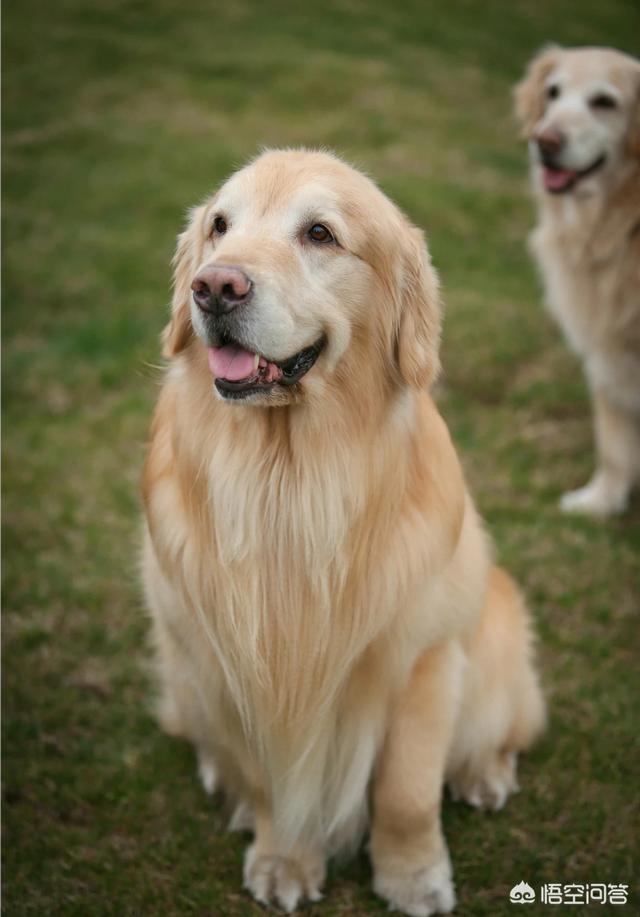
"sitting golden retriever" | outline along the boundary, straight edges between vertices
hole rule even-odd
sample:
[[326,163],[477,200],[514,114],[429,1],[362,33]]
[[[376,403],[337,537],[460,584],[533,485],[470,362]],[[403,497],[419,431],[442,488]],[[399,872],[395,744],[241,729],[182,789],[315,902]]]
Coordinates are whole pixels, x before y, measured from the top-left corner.
[[170,363],[154,419],[144,483],[148,528],[143,568],[162,685],[160,716],[165,730],[194,742],[206,790],[221,785],[250,816],[255,838],[245,857],[244,884],[258,900],[292,910],[305,899],[319,899],[328,855],[355,845],[370,824],[375,891],[398,910],[415,916],[450,912],[455,903],[450,863],[438,816],[444,783],[472,805],[499,808],[516,786],[516,754],[530,744],[543,725],[544,707],[532,661],[528,619],[516,586],[491,560],[491,548],[467,490],[454,447],[426,388],[438,371],[440,312],[438,286],[422,236],[370,180],[330,154],[305,151],[270,151],[236,174],[193,213],[177,247],[172,317],[163,341]]
[[515,89],[516,110],[530,144],[533,179],[541,219],[530,243],[545,280],[548,304],[574,351],[581,356],[592,395],[598,463],[593,479],[581,489],[563,495],[562,509],[604,515],[625,510],[631,489],[640,475],[640,62],[618,51],[597,48],[563,49],[554,47],[544,50],[532,62],[523,81]]

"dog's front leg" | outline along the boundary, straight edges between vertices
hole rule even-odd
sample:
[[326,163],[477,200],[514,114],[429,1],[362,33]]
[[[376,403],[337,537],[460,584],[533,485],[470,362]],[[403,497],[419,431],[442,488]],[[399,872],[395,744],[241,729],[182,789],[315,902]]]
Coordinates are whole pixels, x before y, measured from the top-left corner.
[[446,760],[455,723],[462,673],[462,658],[457,646],[446,644],[428,650],[419,658],[403,691],[392,709],[385,743],[374,780],[371,849],[374,871],[374,889],[392,908],[414,917],[424,917],[436,913],[449,913],[456,904],[449,857],[440,822],[440,810]]
[[638,415],[615,403],[604,390],[595,390],[593,397],[593,405],[598,466],[590,482],[582,488],[564,494],[560,504],[563,511],[589,514],[602,517],[623,512],[627,506],[632,487],[640,478],[640,423]]
[[276,904],[289,913],[306,900],[317,901],[322,897],[320,891],[326,874],[324,853],[319,846],[300,843],[287,850],[278,843],[273,831],[271,819],[265,810],[257,809],[255,817],[255,840],[247,850],[244,865],[244,884],[256,900],[265,905]]

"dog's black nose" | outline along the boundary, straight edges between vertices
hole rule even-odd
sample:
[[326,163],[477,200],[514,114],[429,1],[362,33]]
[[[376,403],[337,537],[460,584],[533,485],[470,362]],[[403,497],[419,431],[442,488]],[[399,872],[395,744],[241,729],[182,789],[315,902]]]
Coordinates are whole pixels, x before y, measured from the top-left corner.
[[565,137],[561,132],[553,128],[549,128],[538,134],[535,138],[543,160],[553,159],[562,149],[565,143]]
[[215,266],[211,265],[204,268],[196,275],[191,285],[194,301],[204,311],[217,315],[228,313],[247,301],[251,295],[253,284],[250,278],[239,268],[227,266]]

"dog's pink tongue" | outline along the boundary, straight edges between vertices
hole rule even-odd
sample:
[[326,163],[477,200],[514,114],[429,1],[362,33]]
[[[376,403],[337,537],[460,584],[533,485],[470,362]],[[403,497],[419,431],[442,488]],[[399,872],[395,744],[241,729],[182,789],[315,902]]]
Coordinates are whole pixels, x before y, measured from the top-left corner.
[[255,354],[231,344],[220,347],[208,347],[208,360],[209,368],[214,377],[234,382],[248,379],[254,375],[256,367]]
[[546,188],[550,190],[560,190],[567,186],[576,176],[576,172],[571,170],[557,169],[550,169],[545,167],[543,171],[543,179]]

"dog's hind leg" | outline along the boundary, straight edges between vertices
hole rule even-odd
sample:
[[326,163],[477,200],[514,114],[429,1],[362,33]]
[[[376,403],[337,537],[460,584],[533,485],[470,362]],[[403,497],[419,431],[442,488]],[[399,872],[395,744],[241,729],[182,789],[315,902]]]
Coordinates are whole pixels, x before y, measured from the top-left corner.
[[193,652],[194,639],[189,639],[188,625],[190,618],[185,614],[183,624],[176,613],[181,599],[161,571],[149,539],[145,543],[145,593],[151,616],[152,628],[151,633],[158,690],[156,695],[155,712],[160,725],[169,735],[185,739],[193,743],[197,751],[199,776],[205,792],[212,795],[218,787],[218,775],[212,746],[213,726],[202,692],[202,688],[196,679],[198,664]]
[[454,799],[462,798],[473,806],[500,809],[510,794],[518,790],[516,774],[518,753],[528,748],[543,728],[545,720],[545,706],[532,659],[532,641],[526,608],[515,584],[501,569],[494,567],[490,572],[486,600],[479,622],[466,647],[468,663],[465,673],[463,696],[447,768],[447,780]]

